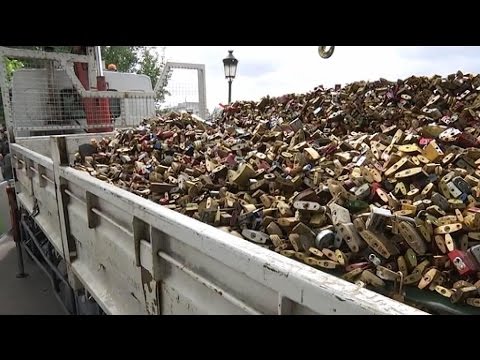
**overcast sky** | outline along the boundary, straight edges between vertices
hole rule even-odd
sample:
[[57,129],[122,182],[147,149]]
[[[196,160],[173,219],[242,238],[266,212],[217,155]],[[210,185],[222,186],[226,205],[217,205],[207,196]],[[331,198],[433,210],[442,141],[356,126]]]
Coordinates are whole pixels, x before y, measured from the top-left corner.
[[[358,47],[338,46],[330,59],[323,59],[319,57],[316,46],[281,47],[267,46],[227,46],[181,47],[169,46],[164,50],[167,60],[172,61],[205,64],[206,70],[207,107],[211,112],[218,103],[226,103],[228,92],[227,82],[224,76],[222,59],[226,56],[229,50],[234,50],[234,55],[239,61],[237,74],[232,87],[232,100],[256,100],[268,94],[274,96],[290,93],[299,93],[308,91],[321,84],[328,87],[357,80],[375,80],[381,77],[394,80],[412,75],[446,75],[459,71],[476,73],[480,72],[480,47]],[[171,80],[169,90],[177,96],[170,98],[170,102],[183,101],[194,101],[197,95],[191,84],[196,78],[195,74],[185,75],[180,71]]]

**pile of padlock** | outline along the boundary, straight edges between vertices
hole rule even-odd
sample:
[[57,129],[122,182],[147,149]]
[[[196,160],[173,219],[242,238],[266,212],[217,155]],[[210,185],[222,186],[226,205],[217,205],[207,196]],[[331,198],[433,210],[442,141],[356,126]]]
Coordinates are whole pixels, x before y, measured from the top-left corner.
[[393,83],[382,80],[371,83],[361,82],[334,89],[317,88],[312,93],[263,99],[259,102],[237,102],[225,109],[221,121],[211,125],[192,115],[173,113],[166,117],[146,120],[139,128],[119,131],[114,137],[81,145],[74,166],[78,169],[175,210],[317,268],[343,270],[345,279],[373,289],[394,288],[386,293],[398,300],[403,300],[402,287],[413,286],[450,298],[450,302],[480,307],[480,175],[480,150],[478,146],[480,110],[480,77],[465,76],[459,72],[446,78],[411,78]]
[[324,89],[320,86],[310,93],[298,95],[292,94],[276,98],[267,97],[258,102],[236,102],[224,110],[224,120],[243,126],[251,125],[259,121],[268,121],[270,125],[300,119],[308,131],[320,129],[325,133],[329,132],[341,135],[351,131],[362,131],[370,134],[385,131],[394,126],[401,130],[417,129],[420,125],[432,122],[457,128],[463,128],[475,124],[480,108],[480,100],[478,88],[480,87],[480,76],[465,75],[460,72],[444,78],[437,76],[431,78],[421,77],[413,77],[395,82],[390,82],[384,79],[373,82],[355,82],[343,88],[337,86],[333,89]]

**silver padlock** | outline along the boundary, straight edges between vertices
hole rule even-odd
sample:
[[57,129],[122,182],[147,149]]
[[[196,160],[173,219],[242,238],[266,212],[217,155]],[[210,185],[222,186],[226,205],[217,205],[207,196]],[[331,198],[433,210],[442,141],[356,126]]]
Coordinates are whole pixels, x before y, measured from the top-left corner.
[[459,196],[462,195],[462,191],[452,182],[448,182],[447,185],[447,187],[451,195],[455,198],[461,197]]
[[480,268],[480,244],[478,245],[476,245],[467,250],[467,253],[471,255],[471,257],[475,259],[479,266]]
[[372,253],[373,254],[369,254],[368,259],[370,262],[376,266],[380,265],[381,264],[381,260],[376,255]]
[[303,124],[301,120],[298,118],[295,119],[289,123],[289,125],[295,133],[296,132],[303,128]]
[[247,229],[243,229],[242,234],[244,237],[253,242],[260,244],[266,244],[269,239],[270,239],[269,235],[259,231],[251,230]]
[[365,183],[366,184],[362,184],[360,187],[356,188],[355,192],[354,192],[356,196],[360,199],[364,199],[369,196],[370,192],[370,188],[369,184]]
[[322,230],[316,235],[315,242],[315,246],[319,249],[327,248],[333,245],[333,244],[335,240],[335,234],[333,231],[329,230]]
[[393,217],[392,216],[392,214],[390,210],[376,207],[372,207],[371,212],[366,222],[366,229],[374,232],[383,231],[385,228],[387,218]]
[[450,207],[450,205],[445,197],[439,193],[436,192],[432,195],[431,200],[433,204],[438,206],[439,207],[444,211],[448,211]]
[[376,275],[383,280],[394,281],[395,281],[399,280],[401,272],[396,272],[383,266],[377,265],[376,266]]
[[463,179],[462,177],[458,176],[452,179],[452,183],[463,193],[470,194],[471,192],[471,187],[468,183],[468,182]]

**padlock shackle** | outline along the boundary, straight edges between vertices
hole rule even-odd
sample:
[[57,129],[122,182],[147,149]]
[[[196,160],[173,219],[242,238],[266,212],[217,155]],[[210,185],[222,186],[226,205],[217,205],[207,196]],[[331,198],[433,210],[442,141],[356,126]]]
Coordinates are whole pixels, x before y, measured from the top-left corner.
[[[399,276],[399,280],[395,280],[394,285],[394,293],[395,291],[398,295],[403,296],[404,277],[404,274],[400,271],[396,272]],[[397,290],[397,286],[398,284],[398,288]]]
[[327,59],[331,57],[334,51],[335,46],[319,46],[318,49],[319,56],[322,58]]

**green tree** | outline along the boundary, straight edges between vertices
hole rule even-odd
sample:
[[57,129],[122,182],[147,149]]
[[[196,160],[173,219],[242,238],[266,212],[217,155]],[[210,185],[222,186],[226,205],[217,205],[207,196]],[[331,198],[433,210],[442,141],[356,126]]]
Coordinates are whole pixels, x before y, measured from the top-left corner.
[[[142,50],[141,58],[139,62],[139,68],[137,71],[138,74],[143,74],[149,76],[152,82],[152,87],[155,88],[157,81],[161,74],[163,70],[166,63],[165,58],[165,47],[162,48],[162,54],[160,60],[158,54],[154,51],[152,47],[144,47]],[[165,86],[161,86],[157,91],[155,95],[155,99],[160,103],[164,101],[166,95],[170,95],[170,93],[166,90]],[[170,78],[171,74],[168,74],[166,79]]]
[[146,47],[143,51],[141,59],[139,62],[139,68],[137,71],[138,74],[143,74],[149,76],[151,79],[153,88],[155,87],[157,80],[161,73],[163,65],[159,62],[158,55],[153,52],[151,48]]
[[7,75],[7,81],[10,81],[14,71],[23,67],[24,66],[23,62],[20,61],[15,59],[7,59],[6,63]]
[[[18,69],[23,67],[24,65],[21,61],[14,59],[6,59],[6,61],[7,81],[10,81],[14,71]],[[0,124],[5,124],[5,118],[3,104],[3,100],[1,90],[0,91]]]
[[143,47],[137,46],[103,46],[101,50],[102,50],[102,57],[105,62],[105,65],[108,66],[108,64],[116,64],[118,72],[136,72],[138,67],[141,54]]

